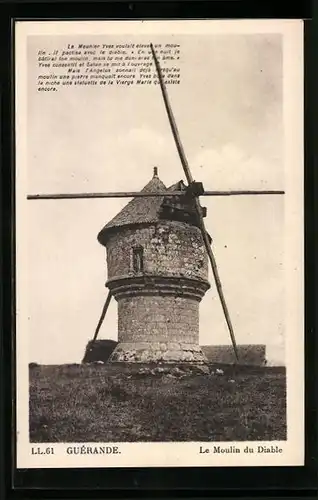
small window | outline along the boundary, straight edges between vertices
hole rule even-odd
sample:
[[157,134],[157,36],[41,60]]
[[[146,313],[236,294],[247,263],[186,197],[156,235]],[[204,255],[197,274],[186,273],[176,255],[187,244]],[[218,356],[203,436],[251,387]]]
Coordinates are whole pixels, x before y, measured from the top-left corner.
[[143,272],[144,267],[143,256],[143,248],[140,246],[133,248],[133,270],[138,273]]

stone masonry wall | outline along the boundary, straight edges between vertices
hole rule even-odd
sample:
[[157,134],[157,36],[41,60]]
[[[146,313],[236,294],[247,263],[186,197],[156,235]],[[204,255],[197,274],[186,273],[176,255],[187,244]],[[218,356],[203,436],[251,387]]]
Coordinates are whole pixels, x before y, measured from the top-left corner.
[[144,267],[143,274],[162,276],[171,276],[186,277],[194,279],[207,280],[208,274],[208,261],[200,230],[196,227],[181,222],[169,221],[163,221],[150,226],[130,229],[124,228],[111,235],[107,243],[107,256],[108,280],[136,275],[133,269],[132,259],[133,247],[142,246],[144,253]]
[[[107,239],[107,249],[108,285],[118,303],[118,345],[110,358],[110,362],[179,362],[204,363],[205,358],[199,346],[199,303],[208,287],[208,260],[201,233],[198,228],[185,223],[174,221],[160,221],[148,226],[130,228],[120,228]],[[134,270],[133,250],[138,247],[138,271]]]
[[170,296],[136,296],[118,300],[118,338],[119,342],[178,342],[199,344],[199,302],[189,299]]

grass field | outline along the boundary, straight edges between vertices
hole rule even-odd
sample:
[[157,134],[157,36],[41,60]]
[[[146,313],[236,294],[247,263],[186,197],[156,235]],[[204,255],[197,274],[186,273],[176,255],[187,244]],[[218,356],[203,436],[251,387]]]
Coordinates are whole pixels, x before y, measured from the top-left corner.
[[35,442],[97,442],[150,441],[213,441],[286,440],[286,385],[284,369],[222,367],[223,371],[216,373],[215,367],[212,374],[177,374],[157,373],[153,375],[132,372],[117,365],[88,365],[37,366],[30,368],[30,441]]

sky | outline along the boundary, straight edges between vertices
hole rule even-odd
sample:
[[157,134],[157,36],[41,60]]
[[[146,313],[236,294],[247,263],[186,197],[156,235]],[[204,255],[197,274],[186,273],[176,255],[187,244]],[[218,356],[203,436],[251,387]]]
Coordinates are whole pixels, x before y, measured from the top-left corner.
[[[29,37],[28,46],[27,180],[29,194],[140,190],[151,180],[154,165],[158,167],[161,179],[167,186],[185,178],[172,137],[159,88],[154,86],[64,88],[56,92],[38,92],[36,88],[37,63],[36,54],[40,48],[61,48],[68,43],[126,43],[128,37],[110,35],[106,36]],[[195,179],[203,182],[205,190],[248,189],[284,189],[282,67],[282,40],[280,34],[218,35],[199,35],[156,36],[151,41],[155,43],[181,43],[181,84],[168,86],[170,100],[189,164]],[[80,362],[87,343],[93,336],[106,296],[107,272],[105,250],[97,241],[97,233],[130,199],[84,199],[80,200],[29,201],[27,206],[28,242],[28,348],[30,361],[48,364]],[[282,356],[284,341],[284,254],[283,250],[284,196],[204,197],[200,203],[207,208],[206,226],[213,239],[213,248],[238,344],[266,343],[273,359]],[[222,310],[210,272],[211,287],[200,305],[200,344],[229,344],[230,340]],[[117,310],[113,300],[100,333],[100,338],[117,339]],[[129,42],[148,43],[149,39],[130,35]]]

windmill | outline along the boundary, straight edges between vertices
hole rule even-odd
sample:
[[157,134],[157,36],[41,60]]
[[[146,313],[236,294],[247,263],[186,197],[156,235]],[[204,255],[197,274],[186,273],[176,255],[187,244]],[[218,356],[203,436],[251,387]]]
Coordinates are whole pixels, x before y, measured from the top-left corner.
[[[217,291],[219,297],[233,347],[236,361],[240,361],[233,327],[223,291],[216,262],[211,245],[211,239],[206,229],[204,221],[206,214],[205,210],[200,203],[200,196],[234,196],[257,195],[284,194],[283,191],[244,190],[232,191],[206,191],[201,182],[197,182],[193,179],[172,111],[162,73],[153,45],[150,44],[152,54],[169,123],[176,146],[187,184],[180,183],[167,189],[156,181],[156,189],[145,189],[140,192],[112,192],[65,194],[38,194],[28,195],[28,200],[96,198],[112,198],[155,199],[162,201],[169,207],[169,200],[171,200],[173,210],[173,203],[177,202],[183,206],[183,210],[194,220],[194,225],[199,233],[207,262],[211,267]],[[118,283],[110,283],[108,295],[95,331],[91,346],[95,342],[106,315],[112,296],[123,305],[124,298],[133,293],[139,295],[144,294],[145,279],[141,280],[137,277],[133,282],[133,289],[131,279],[127,285],[123,284],[123,279]],[[199,279],[192,284],[185,280],[183,287],[190,298],[197,293],[198,284],[203,287],[199,294],[201,300],[206,290]],[[180,286],[180,278],[172,280],[163,283],[155,283],[154,287],[161,287],[161,293],[165,293],[167,286],[174,290]],[[105,234],[101,232],[99,236],[100,243],[107,247],[108,241]],[[140,249],[136,248],[133,258],[140,260]],[[137,272],[140,271],[140,263],[136,262]],[[157,179],[157,173],[155,169],[153,178]],[[130,360],[129,356],[122,360]],[[194,292],[192,287],[196,288]]]

